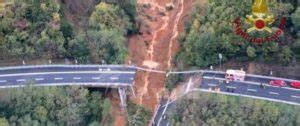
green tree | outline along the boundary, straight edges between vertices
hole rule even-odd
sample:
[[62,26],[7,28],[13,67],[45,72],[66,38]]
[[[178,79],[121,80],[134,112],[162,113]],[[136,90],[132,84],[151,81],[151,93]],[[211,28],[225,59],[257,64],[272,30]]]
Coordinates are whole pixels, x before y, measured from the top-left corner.
[[68,47],[69,47],[68,52],[69,56],[71,56],[75,58],[80,63],[89,63],[90,59],[90,49],[88,48],[88,44],[85,39],[86,39],[86,38],[85,34],[81,34],[77,36],[72,40],[67,44],[69,44]]
[[[3,101],[0,101],[0,109],[2,112],[0,116],[9,119],[9,124],[22,125],[27,125],[29,126],[36,125],[87,125],[96,121],[100,122],[102,119],[101,113],[106,113],[106,118],[110,119],[110,115],[107,111],[107,107],[109,102],[108,99],[103,100],[99,93],[90,93],[87,89],[79,87],[38,87],[28,86],[23,88],[11,89],[8,92],[7,100]],[[111,124],[110,120],[106,122],[101,122],[104,124]]]
[[119,64],[124,62],[125,58],[127,55],[127,50],[125,44],[126,39],[123,36],[121,32],[115,29],[110,29],[112,30],[107,29],[106,30],[96,31],[97,30],[92,30],[88,31],[86,41],[88,42],[88,46],[90,50],[91,57],[93,62],[98,63],[102,61],[103,59],[106,63],[111,64]]
[[6,118],[0,118],[0,125],[3,126],[9,126],[9,124]]
[[90,28],[97,30],[112,29],[117,29],[125,34],[132,24],[129,21],[129,19],[127,15],[117,6],[116,6],[102,2],[101,2],[95,7],[95,11],[92,14],[89,20],[89,24]]
[[149,124],[150,118],[151,120],[151,112],[142,106],[141,105],[137,105],[131,102],[129,102],[127,108],[128,117],[127,124],[131,126],[140,126]]
[[283,65],[287,65],[292,62],[293,54],[293,53],[290,48],[291,47],[285,46],[284,46],[282,50],[281,54],[279,54],[280,61]]
[[248,46],[247,49],[247,55],[252,58],[255,58],[256,56],[256,51],[254,47],[250,46]]

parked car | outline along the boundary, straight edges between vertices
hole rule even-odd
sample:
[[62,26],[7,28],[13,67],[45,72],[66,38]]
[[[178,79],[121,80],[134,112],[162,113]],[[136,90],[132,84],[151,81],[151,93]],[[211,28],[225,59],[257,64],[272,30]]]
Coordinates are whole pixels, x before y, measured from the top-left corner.
[[300,90],[300,81],[294,81],[290,83],[291,86],[295,88],[299,88]]
[[282,80],[272,80],[268,83],[273,86],[277,86],[281,87],[286,86],[286,82]]

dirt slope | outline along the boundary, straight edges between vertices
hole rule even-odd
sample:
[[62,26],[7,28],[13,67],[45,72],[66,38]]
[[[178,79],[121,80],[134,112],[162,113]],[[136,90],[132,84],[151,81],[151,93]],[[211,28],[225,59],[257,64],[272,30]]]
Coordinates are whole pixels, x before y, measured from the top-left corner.
[[[177,41],[178,34],[184,31],[183,29],[184,23],[189,12],[192,7],[193,0],[138,0],[139,9],[138,10],[138,23],[140,27],[140,34],[129,38],[130,42],[129,41],[130,58],[131,62],[136,65],[139,66],[152,69],[165,71],[171,68],[171,58],[179,48]],[[164,88],[165,75],[164,74],[145,72],[139,71],[136,76],[135,81],[135,90],[137,97],[132,99],[137,103],[142,104],[153,111],[154,111],[156,106],[159,101],[159,97],[163,95],[165,91]],[[172,5],[173,3],[174,7],[171,11],[166,10],[166,4]]]

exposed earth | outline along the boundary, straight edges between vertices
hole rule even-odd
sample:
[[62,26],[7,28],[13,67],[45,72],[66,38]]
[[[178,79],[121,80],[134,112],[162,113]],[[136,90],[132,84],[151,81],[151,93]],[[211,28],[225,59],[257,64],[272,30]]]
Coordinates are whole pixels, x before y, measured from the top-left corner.
[[[177,41],[178,35],[184,31],[184,23],[192,7],[194,0],[138,0],[138,19],[137,23],[140,28],[139,35],[133,36],[129,38],[129,53],[131,62],[137,66],[157,70],[166,71],[170,69],[172,65],[171,63],[172,57],[179,48],[179,45]],[[135,86],[136,98],[132,98],[136,103],[141,104],[153,111],[155,110],[155,108],[159,101],[159,98],[166,94],[164,87],[164,83],[166,76],[165,74],[157,73],[153,73],[141,71],[138,71],[135,80]]]

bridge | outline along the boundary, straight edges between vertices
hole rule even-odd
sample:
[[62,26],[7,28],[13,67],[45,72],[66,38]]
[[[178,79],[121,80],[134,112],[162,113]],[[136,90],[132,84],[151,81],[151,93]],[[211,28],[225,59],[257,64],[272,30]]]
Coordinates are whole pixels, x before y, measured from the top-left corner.
[[114,88],[118,90],[121,101],[121,105],[124,106],[126,105],[126,99],[127,91],[131,90],[133,94],[134,77],[137,69],[131,66],[123,65],[39,65],[37,66],[26,66],[6,67],[0,68],[0,88],[10,88],[23,87],[29,84],[33,84],[33,86],[63,86],[76,85],[88,87]]

